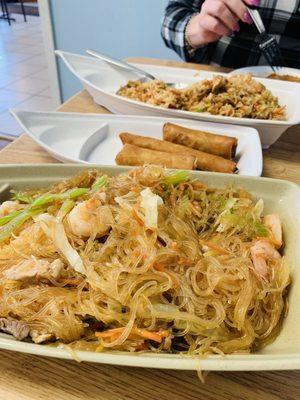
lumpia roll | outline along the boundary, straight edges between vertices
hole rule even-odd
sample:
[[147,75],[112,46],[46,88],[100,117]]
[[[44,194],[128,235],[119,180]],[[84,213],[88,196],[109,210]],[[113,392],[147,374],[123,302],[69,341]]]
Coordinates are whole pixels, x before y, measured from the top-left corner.
[[187,128],[177,125],[169,123],[165,123],[163,129],[163,138],[168,141],[179,144],[212,154],[220,156],[228,159],[232,159],[235,155],[237,146],[237,139],[233,137],[219,135],[197,130]]
[[172,153],[168,153],[160,151],[156,151],[144,148],[129,144],[125,144],[123,148],[117,155],[115,160],[118,165],[139,166],[146,164],[152,164],[174,169],[182,169],[191,170],[196,168],[196,158],[191,155],[183,155]]
[[236,163],[230,160],[214,155],[210,154],[190,148],[185,146],[172,143],[167,141],[133,134],[129,133],[121,133],[120,137],[124,145],[125,144],[130,144],[144,148],[151,149],[151,150],[187,156],[191,156],[196,157],[196,163],[197,169],[208,171],[221,172],[228,173],[232,173],[236,171]]

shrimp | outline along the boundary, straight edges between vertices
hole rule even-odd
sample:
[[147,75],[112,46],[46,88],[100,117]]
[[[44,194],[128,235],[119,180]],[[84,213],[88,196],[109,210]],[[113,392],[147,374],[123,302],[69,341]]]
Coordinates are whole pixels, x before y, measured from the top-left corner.
[[277,260],[281,257],[279,253],[273,246],[269,241],[263,239],[258,241],[250,248],[250,252],[253,265],[256,272],[265,279],[267,279],[269,272],[267,261],[269,259]]
[[100,199],[94,197],[78,204],[77,204],[69,214],[67,220],[69,226],[73,234],[80,237],[88,237],[95,233],[99,238],[107,233],[114,222],[113,216],[109,206],[104,206]]
[[23,206],[16,201],[4,201],[0,206],[0,217],[2,217],[6,216],[15,211],[17,211],[23,208]]
[[276,214],[269,214],[264,217],[263,221],[266,227],[270,229],[272,236],[273,242],[276,248],[280,248],[282,245],[282,228],[280,219],[278,215]]

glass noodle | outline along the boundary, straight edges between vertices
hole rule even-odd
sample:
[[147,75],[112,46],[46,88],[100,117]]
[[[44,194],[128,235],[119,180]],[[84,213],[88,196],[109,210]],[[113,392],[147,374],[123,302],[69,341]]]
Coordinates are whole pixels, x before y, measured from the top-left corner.
[[[195,355],[217,353],[250,352],[271,342],[278,334],[286,305],[286,290],[289,283],[289,269],[279,250],[272,227],[263,216],[263,203],[241,188],[231,187],[220,189],[209,187],[182,171],[172,173],[158,167],[146,166],[114,177],[105,176],[98,170],[85,171],[70,180],[61,182],[49,189],[16,193],[11,217],[0,228],[0,291],[0,320],[20,323],[27,327],[29,338],[38,343],[54,342],[69,344],[72,349],[172,352],[182,352]],[[27,215],[21,222],[13,223],[21,215]]]

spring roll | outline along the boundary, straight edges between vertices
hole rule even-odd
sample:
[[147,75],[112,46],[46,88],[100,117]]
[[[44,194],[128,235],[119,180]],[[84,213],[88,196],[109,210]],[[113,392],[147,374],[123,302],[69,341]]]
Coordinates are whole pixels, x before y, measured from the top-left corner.
[[146,148],[144,148],[129,144],[125,144],[123,148],[117,155],[115,160],[118,165],[139,166],[146,164],[152,164],[174,169],[182,169],[191,170],[196,168],[196,158],[191,155],[183,155],[172,153],[168,153],[160,151],[156,151]]
[[208,171],[221,172],[228,173],[232,173],[236,171],[236,163],[230,160],[214,155],[210,154],[200,151],[181,145],[172,143],[167,141],[133,134],[129,133],[122,133],[119,135],[124,145],[125,144],[129,144],[148,149],[156,151],[164,152],[186,156],[191,156],[196,157],[196,165],[197,169]]
[[163,129],[163,139],[171,142],[187,146],[195,149],[222,157],[228,159],[234,158],[236,152],[237,144],[237,139],[233,137],[219,135],[192,129],[187,128],[169,123],[165,123]]

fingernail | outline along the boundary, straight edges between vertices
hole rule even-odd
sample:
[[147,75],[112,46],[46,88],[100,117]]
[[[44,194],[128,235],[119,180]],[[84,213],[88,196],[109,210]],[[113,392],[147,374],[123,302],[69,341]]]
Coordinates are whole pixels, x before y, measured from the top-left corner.
[[240,31],[240,27],[239,24],[236,24],[235,29],[234,27],[234,32],[239,32]]
[[254,6],[258,6],[260,2],[260,0],[251,0],[251,4]]
[[250,24],[253,22],[253,21],[249,13],[247,12],[245,12],[244,15],[244,21]]

